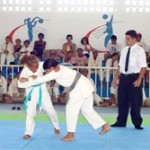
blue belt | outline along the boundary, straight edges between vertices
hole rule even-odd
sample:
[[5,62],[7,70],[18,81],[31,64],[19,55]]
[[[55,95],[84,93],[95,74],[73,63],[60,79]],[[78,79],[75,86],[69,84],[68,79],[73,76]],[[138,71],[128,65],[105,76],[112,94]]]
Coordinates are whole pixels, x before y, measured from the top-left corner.
[[24,104],[24,110],[28,109],[27,108],[27,104],[30,99],[31,99],[32,93],[35,87],[39,87],[39,92],[38,99],[38,103],[39,109],[41,107],[42,103],[42,91],[41,84],[37,85],[36,85],[32,87],[25,99]]

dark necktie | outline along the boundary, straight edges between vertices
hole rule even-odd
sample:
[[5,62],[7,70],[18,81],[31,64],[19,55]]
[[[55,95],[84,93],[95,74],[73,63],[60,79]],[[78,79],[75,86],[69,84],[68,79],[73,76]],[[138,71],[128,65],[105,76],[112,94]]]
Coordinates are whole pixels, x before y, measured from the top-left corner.
[[129,63],[129,59],[131,47],[129,47],[128,50],[126,57],[125,68],[125,72],[129,71],[128,70]]

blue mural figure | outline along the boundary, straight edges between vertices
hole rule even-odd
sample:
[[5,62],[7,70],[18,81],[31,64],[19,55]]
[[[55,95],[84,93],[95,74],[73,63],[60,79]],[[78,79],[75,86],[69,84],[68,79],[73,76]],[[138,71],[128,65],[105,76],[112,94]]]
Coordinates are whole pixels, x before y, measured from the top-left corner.
[[28,33],[29,41],[31,42],[33,39],[33,27],[34,29],[37,24],[38,23],[42,24],[44,21],[42,18],[38,17],[34,17],[33,19],[30,18],[24,19],[24,23],[27,25]]
[[[112,25],[113,21],[113,16],[112,14],[110,21],[107,21],[106,24],[106,31],[105,29],[104,34],[107,34],[104,41],[104,45],[106,48],[108,44],[110,39],[111,39],[111,37],[113,33],[113,29]],[[104,14],[103,17],[104,20],[108,19],[108,15],[106,14]]]

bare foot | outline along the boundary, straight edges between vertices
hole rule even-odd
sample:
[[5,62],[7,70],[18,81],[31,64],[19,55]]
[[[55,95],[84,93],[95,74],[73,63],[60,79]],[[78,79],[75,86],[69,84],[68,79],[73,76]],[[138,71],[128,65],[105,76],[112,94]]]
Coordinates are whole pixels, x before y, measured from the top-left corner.
[[31,138],[31,137],[32,136],[27,134],[23,136],[23,139],[27,140]]
[[69,133],[60,140],[65,141],[74,141],[75,139],[74,134],[73,133]]
[[102,135],[110,131],[111,130],[111,126],[107,124],[106,124],[102,126],[102,130],[100,132],[101,136]]
[[60,130],[55,128],[54,127],[54,131],[56,135],[60,134]]

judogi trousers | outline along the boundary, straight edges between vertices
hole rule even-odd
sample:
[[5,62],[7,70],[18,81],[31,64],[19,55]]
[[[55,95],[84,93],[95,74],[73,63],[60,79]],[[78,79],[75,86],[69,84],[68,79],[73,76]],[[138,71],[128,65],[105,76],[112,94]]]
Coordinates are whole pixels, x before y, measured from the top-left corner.
[[78,82],[74,89],[70,92],[69,99],[69,100],[66,106],[66,115],[67,131],[70,132],[75,132],[76,128],[77,121],[80,110],[83,115],[92,126],[95,129],[99,128],[105,124],[105,122],[97,113],[94,109],[93,106],[93,94],[92,90],[90,93],[90,88],[88,89],[86,89],[86,87],[88,88],[88,83],[81,77]]
[[[26,121],[26,125],[25,134],[27,134],[32,135],[34,130],[35,125],[34,118],[36,115],[36,110],[38,102],[38,94],[36,93],[39,93],[39,88],[37,87],[35,87],[32,93],[31,99],[32,100],[28,101],[27,105],[27,109],[26,114],[27,112]],[[59,124],[57,115],[55,110],[52,104],[51,99],[47,90],[46,85],[47,84],[43,84],[41,85],[42,87],[42,109],[47,115],[51,120],[52,124],[53,124],[54,128],[59,129]]]

